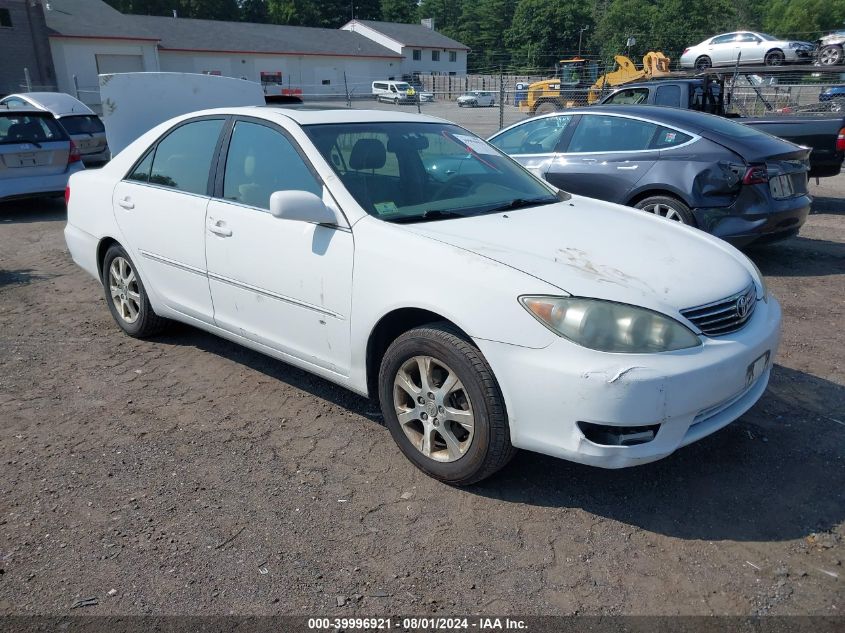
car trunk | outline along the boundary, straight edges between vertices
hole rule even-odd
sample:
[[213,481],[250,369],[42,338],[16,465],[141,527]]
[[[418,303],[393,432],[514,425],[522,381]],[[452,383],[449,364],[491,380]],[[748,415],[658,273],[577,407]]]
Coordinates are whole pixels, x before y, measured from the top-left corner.
[[28,143],[0,143],[0,179],[36,176],[47,176],[62,173],[67,169],[69,150],[69,141],[44,142],[36,144]]
[[70,115],[59,118],[59,121],[66,131],[71,137],[82,155],[99,153],[105,150],[107,144],[104,125],[97,116],[89,115]]

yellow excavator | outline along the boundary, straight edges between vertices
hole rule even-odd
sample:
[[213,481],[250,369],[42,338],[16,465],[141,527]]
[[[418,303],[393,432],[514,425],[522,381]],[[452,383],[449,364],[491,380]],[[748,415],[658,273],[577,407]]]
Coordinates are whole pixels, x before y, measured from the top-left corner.
[[532,116],[569,108],[595,103],[605,90],[627,83],[642,80],[648,80],[668,75],[670,59],[661,52],[649,52],[644,55],[642,68],[638,68],[627,56],[619,55],[615,56],[616,67],[614,71],[597,76],[597,64],[580,58],[561,60],[558,64],[555,77],[530,84],[525,98],[519,105],[520,110]]

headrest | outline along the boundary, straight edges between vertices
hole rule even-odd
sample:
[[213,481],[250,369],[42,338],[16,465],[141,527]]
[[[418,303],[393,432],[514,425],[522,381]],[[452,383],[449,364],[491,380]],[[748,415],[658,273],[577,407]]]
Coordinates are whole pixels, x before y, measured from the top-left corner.
[[354,144],[350,157],[350,167],[355,170],[370,169],[380,169],[385,165],[386,159],[386,152],[384,144],[380,141],[376,139],[360,139]]

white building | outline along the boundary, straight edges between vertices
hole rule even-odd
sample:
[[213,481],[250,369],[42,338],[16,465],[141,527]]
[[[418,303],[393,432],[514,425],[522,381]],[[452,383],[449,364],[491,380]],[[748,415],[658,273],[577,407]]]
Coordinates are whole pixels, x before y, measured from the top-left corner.
[[83,101],[98,105],[98,74],[121,72],[191,72],[217,74],[265,83],[266,92],[311,95],[345,95],[347,90],[353,95],[370,95],[372,80],[402,76],[404,61],[400,53],[360,33],[341,30],[122,14],[100,0],[51,0],[45,7],[50,44],[59,90],[80,96]]
[[407,24],[362,20],[352,20],[341,28],[361,35],[401,55],[401,75],[407,79],[419,74],[446,75],[465,75],[467,70],[467,55],[470,49],[461,43],[445,36],[421,24]]

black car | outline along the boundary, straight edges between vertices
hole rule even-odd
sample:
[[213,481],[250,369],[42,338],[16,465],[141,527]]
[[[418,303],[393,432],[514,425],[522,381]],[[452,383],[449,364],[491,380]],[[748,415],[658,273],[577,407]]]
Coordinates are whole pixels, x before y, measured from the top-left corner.
[[499,132],[488,141],[559,188],[573,193],[627,205],[705,230],[738,246],[795,235],[808,216],[811,200],[808,191],[809,150],[749,127],[718,116],[666,107],[642,106],[604,106],[600,108],[573,109],[529,119]]

